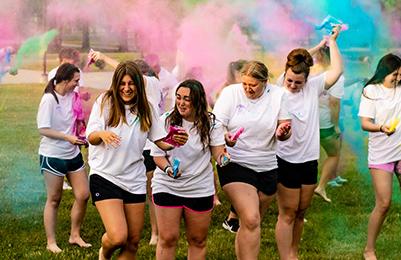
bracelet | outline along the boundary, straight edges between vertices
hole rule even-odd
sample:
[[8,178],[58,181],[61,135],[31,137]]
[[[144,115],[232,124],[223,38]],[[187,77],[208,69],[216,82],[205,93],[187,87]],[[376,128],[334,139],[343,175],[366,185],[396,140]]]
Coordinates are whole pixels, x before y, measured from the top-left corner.
[[380,132],[384,132],[382,128],[383,126],[382,124],[379,129]]
[[166,165],[163,170],[167,175],[168,173],[168,169],[172,167],[170,165]]

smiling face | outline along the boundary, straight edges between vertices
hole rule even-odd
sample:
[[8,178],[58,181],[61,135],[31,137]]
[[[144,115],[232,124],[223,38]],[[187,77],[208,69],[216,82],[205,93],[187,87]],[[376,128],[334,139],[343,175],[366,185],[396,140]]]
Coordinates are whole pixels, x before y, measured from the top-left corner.
[[127,104],[131,103],[132,99],[136,97],[136,87],[133,80],[132,79],[129,75],[124,75],[120,83],[119,89],[119,93],[121,98],[123,102]]
[[80,77],[80,73],[76,72],[75,72],[73,77],[70,81],[66,81],[66,88],[65,88],[67,92],[72,92],[79,84]]
[[194,121],[193,107],[190,95],[191,90],[189,88],[185,87],[179,87],[176,93],[176,106],[178,111],[183,118],[188,121]]
[[241,78],[243,88],[246,96],[250,99],[256,99],[262,96],[263,92],[265,88],[266,84],[265,82],[262,82],[250,76],[244,75],[242,75]]
[[386,76],[383,81],[383,85],[386,87],[390,88],[394,87],[398,84],[400,83],[401,75],[401,68],[398,68],[400,69],[394,71]]
[[295,93],[299,92],[305,85],[306,83],[305,73],[296,74],[293,72],[291,68],[289,68],[286,72],[284,80],[284,85],[290,92]]

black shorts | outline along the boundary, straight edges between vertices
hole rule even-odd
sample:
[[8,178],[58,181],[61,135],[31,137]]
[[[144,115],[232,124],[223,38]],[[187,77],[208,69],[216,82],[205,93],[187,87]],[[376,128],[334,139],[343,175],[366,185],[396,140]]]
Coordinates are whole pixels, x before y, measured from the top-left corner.
[[83,160],[82,155],[80,152],[77,156],[71,159],[60,159],[52,157],[48,157],[41,155],[40,156],[40,166],[42,174],[45,171],[49,172],[57,176],[63,177],[68,173],[72,173],[77,172],[85,168],[85,164]]
[[205,197],[191,198],[178,196],[167,193],[157,193],[153,195],[153,203],[157,206],[161,207],[180,208],[184,208],[189,209],[193,211],[200,212],[204,212],[211,211],[213,208],[214,197],[213,195]]
[[277,169],[272,170],[264,172],[257,172],[251,169],[242,166],[231,161],[229,164],[223,167],[217,166],[218,174],[221,187],[229,183],[236,182],[240,182],[249,184],[255,187],[257,190],[262,192],[267,195],[272,195],[276,193],[277,189]]
[[156,169],[156,165],[154,161],[152,156],[150,154],[150,150],[144,150],[142,154],[144,157],[144,163],[146,168],[146,172],[153,171]]
[[309,161],[302,163],[291,163],[282,159],[277,156],[278,166],[278,182],[287,188],[301,188],[302,185],[313,185],[317,183],[318,167],[318,160]]
[[92,200],[93,203],[104,200],[111,199],[118,199],[122,200],[124,204],[139,203],[144,203],[146,200],[146,194],[134,194],[124,190],[111,182],[96,174],[92,174],[89,179],[89,183]]

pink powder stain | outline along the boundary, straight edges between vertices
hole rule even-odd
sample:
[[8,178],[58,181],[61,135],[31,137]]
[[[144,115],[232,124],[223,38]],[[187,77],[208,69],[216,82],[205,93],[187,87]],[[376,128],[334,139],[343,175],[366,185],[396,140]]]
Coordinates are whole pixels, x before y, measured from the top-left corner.
[[14,46],[20,42],[22,38],[20,34],[17,29],[17,24],[18,12],[20,5],[20,0],[2,0],[0,3],[0,48],[8,46]]

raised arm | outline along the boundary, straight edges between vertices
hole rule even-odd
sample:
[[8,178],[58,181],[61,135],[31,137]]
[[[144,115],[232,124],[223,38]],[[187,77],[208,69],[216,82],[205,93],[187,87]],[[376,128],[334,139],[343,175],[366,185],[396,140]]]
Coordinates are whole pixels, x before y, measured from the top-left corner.
[[105,54],[98,51],[93,51],[93,50],[89,52],[89,57],[96,61],[99,60],[104,60],[104,61],[115,69],[116,69],[119,63],[117,60],[113,59]]
[[326,91],[328,89],[335,84],[343,72],[343,63],[342,59],[336,40],[339,34],[341,28],[338,24],[338,26],[334,27],[332,33],[329,38],[328,43],[329,41],[330,53],[330,69],[326,72],[325,87]]

